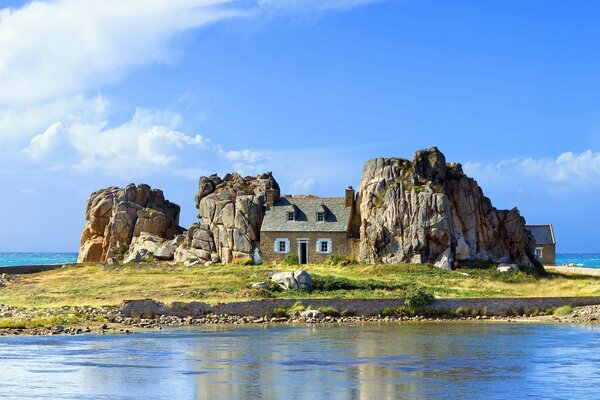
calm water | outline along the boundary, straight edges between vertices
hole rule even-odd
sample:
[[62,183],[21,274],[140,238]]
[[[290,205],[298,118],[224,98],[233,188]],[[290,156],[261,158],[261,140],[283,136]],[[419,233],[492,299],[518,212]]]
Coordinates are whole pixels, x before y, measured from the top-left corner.
[[538,324],[446,323],[442,324],[368,324],[353,326],[240,327],[216,326],[116,336],[0,337],[0,399],[185,399],[202,398],[281,399],[285,398],[370,399],[404,398],[421,399],[504,399],[508,398],[557,399],[572,398],[583,399],[600,398],[596,385],[600,382],[600,327]]
[[0,267],[5,266],[36,265],[57,264],[72,263],[76,262],[77,257],[77,253],[55,253],[33,252],[24,253],[22,252],[0,252]]

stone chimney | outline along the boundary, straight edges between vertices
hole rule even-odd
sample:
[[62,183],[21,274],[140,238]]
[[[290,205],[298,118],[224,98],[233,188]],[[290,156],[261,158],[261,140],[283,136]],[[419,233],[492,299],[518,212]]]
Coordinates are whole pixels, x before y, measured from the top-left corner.
[[268,207],[272,207],[274,206],[274,202],[278,199],[279,195],[279,191],[275,189],[268,189],[266,192],[266,198],[265,205]]
[[345,206],[348,207],[353,207],[355,198],[355,192],[352,186],[349,186],[345,191]]

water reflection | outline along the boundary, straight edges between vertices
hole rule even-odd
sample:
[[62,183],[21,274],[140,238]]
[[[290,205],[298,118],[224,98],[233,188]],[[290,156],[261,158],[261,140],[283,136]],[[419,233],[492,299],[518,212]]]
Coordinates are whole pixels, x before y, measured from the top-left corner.
[[376,399],[409,398],[417,399],[534,397],[538,398],[595,397],[592,385],[600,371],[600,356],[593,350],[600,342],[600,332],[597,327],[482,323],[472,324],[443,323],[439,324],[368,324],[352,326],[252,326],[243,328],[223,325],[121,336],[35,337],[0,337],[0,362],[3,367],[0,382],[0,397],[5,398],[119,399],[208,398],[278,398]]

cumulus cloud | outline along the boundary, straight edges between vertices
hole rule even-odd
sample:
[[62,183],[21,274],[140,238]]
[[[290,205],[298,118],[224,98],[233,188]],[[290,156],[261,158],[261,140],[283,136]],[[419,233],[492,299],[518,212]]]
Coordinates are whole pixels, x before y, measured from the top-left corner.
[[82,172],[100,171],[119,176],[150,171],[170,165],[182,177],[207,169],[198,156],[200,150],[208,160],[207,151],[212,152],[212,160],[224,160],[241,173],[252,174],[265,170],[270,158],[266,154],[248,150],[224,150],[212,147],[206,138],[180,131],[181,117],[175,113],[138,108],[127,122],[112,127],[113,113],[110,100],[97,93],[102,85],[115,84],[134,69],[153,64],[176,62],[178,52],[176,40],[182,33],[221,21],[239,18],[251,18],[277,11],[295,12],[303,10],[323,11],[349,8],[378,0],[181,0],[159,1],[133,0],[50,0],[29,2],[20,8],[0,8],[0,136],[0,167],[3,174],[14,172],[14,161],[30,165],[43,164],[46,168]]
[[290,194],[296,195],[303,194],[303,195],[312,194],[312,192],[316,187],[317,183],[315,179],[310,178],[308,179],[300,179],[293,182],[290,186]]
[[565,152],[554,158],[539,158],[511,159],[495,164],[483,164],[479,162],[469,162],[464,164],[464,169],[467,174],[487,184],[512,186],[519,185],[527,185],[540,186],[550,193],[567,193],[575,189],[595,188],[600,186],[600,153],[588,150],[581,153]]

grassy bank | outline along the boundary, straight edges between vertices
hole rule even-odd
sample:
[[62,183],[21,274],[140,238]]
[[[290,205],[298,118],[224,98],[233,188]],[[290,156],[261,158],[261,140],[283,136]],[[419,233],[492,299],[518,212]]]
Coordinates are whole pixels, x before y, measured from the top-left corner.
[[575,276],[554,272],[542,277],[521,273],[508,274],[484,269],[461,269],[454,272],[421,265],[365,265],[359,264],[346,266],[308,265],[303,267],[314,277],[315,289],[311,292],[281,292],[269,290],[254,290],[247,287],[250,282],[267,281],[268,273],[274,271],[288,271],[299,268],[294,266],[270,265],[244,266],[174,267],[164,263],[117,266],[85,265],[26,275],[21,275],[0,289],[0,304],[43,308],[78,305],[101,306],[119,305],[123,299],[151,298],[166,302],[177,301],[204,301],[209,302],[234,301],[274,297],[301,298],[317,297],[326,298],[367,298],[402,297],[407,291],[416,286],[423,287],[440,297],[533,297],[556,296],[591,296],[600,295],[600,277]]

